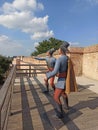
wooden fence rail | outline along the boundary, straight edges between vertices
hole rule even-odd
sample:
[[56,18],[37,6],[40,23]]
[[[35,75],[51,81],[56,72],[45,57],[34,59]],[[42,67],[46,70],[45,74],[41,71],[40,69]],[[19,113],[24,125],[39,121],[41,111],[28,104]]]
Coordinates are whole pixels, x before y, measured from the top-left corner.
[[13,65],[13,66],[4,84],[0,90],[0,130],[6,130],[7,128],[7,126],[8,118],[11,112],[11,108],[12,98],[14,83],[16,76],[21,76],[19,75],[23,76],[25,75],[30,77],[33,76],[37,76],[37,74],[42,74],[46,72],[47,68],[46,69],[46,64],[16,64],[18,65]]
[[14,82],[16,75],[16,66],[13,66],[9,74],[7,79],[6,80],[4,84],[0,90],[0,130],[6,130],[7,128],[8,117],[10,113],[11,108],[12,96],[13,90]]
[[37,74],[41,74],[46,73],[47,70],[46,65],[47,64],[17,64],[16,67],[16,75],[18,76],[22,75],[23,77],[23,75],[31,77],[33,76],[37,76]]

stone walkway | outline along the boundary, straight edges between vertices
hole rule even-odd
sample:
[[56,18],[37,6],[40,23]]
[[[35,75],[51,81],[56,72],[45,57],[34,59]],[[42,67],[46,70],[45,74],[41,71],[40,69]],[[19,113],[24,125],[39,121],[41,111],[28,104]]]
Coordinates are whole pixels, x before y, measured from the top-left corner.
[[77,78],[77,83],[83,87],[92,91],[98,94],[98,81],[96,80],[90,79],[86,77],[82,76],[78,77]]
[[[69,102],[70,108],[68,111],[64,110],[64,117],[63,119],[59,119],[55,117],[55,107],[53,99],[53,92],[50,87],[50,93],[46,95],[46,94],[43,93],[43,90],[45,90],[45,86],[43,84],[43,76],[39,76],[35,78],[30,78],[24,77],[26,78],[20,77],[21,78],[16,78],[15,83],[13,98],[12,105],[12,109],[11,111],[13,115],[9,117],[8,126],[7,130],[98,130],[98,94],[88,89],[91,83],[86,83],[83,85],[82,83],[85,81],[81,82],[80,81],[79,77],[77,80],[78,84],[78,92],[72,93],[68,95],[69,97]],[[98,88],[98,83],[97,86]]]

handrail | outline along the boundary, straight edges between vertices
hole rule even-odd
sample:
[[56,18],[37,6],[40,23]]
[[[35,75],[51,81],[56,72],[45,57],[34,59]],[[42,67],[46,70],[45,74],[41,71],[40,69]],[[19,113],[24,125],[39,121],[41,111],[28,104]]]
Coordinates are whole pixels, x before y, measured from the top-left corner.
[[13,90],[14,82],[16,75],[16,66],[14,65],[11,70],[4,84],[0,90],[0,130],[6,130],[7,129],[8,115],[10,114],[11,106],[12,98]]
[[16,67],[16,75],[18,76],[19,75],[20,77],[20,73],[22,76],[23,74],[30,77],[33,76],[37,76],[37,74],[42,74],[46,73],[47,69],[46,66],[48,65],[44,64],[32,64],[28,63],[30,64],[17,64]]
[[[46,69],[46,64],[16,64],[18,65],[13,65],[13,66],[4,84],[0,90],[0,130],[6,130],[7,128],[7,124],[9,115],[11,112],[11,107],[12,99],[13,89],[15,77],[18,75],[16,74],[25,74],[29,76],[29,77],[33,76],[37,76],[37,74],[41,74],[46,73],[47,67]],[[22,68],[23,66],[27,68]]]

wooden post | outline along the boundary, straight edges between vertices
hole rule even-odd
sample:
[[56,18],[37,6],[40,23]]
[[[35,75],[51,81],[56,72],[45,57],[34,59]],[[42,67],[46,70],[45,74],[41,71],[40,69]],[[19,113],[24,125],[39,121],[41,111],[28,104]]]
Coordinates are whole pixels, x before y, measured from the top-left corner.
[[29,77],[31,77],[31,65],[29,65]]
[[[16,59],[17,70],[18,69],[20,69],[20,59]],[[18,65],[19,65],[19,66],[18,67]]]

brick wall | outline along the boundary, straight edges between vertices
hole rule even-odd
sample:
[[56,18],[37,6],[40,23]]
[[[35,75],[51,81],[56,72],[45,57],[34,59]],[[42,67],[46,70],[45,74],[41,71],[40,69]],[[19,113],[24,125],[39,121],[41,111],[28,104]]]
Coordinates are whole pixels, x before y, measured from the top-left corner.
[[98,43],[97,45],[86,47],[84,48],[83,59],[83,67],[82,65],[83,71],[83,75],[87,76],[87,77],[98,80]]
[[87,77],[91,78],[92,79],[98,80],[98,44],[97,44],[95,45],[94,45],[82,48],[76,47],[78,48],[72,47],[74,48],[70,48],[71,56],[71,58],[74,64],[75,75],[77,76],[84,75]]
[[77,76],[83,75],[82,74],[82,70],[83,56],[83,48],[78,48],[80,47],[77,48],[74,47],[70,48],[70,57],[73,63],[75,74]]

